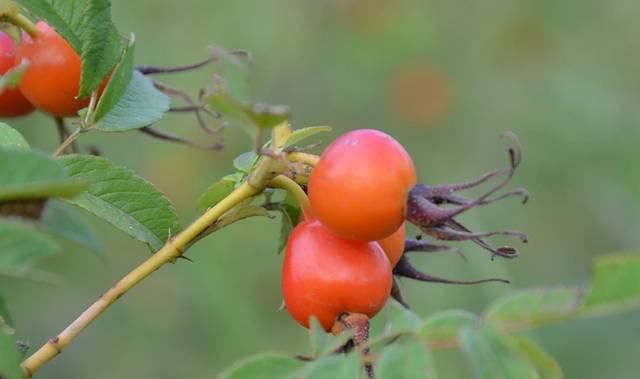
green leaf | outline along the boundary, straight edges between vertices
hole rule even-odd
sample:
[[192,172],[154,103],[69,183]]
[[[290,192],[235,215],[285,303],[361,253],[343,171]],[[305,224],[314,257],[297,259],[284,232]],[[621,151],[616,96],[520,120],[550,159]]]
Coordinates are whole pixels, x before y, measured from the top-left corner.
[[34,263],[41,258],[50,255],[59,250],[59,246],[53,241],[28,224],[15,220],[4,218],[0,218],[0,258],[0,276],[4,276],[38,280],[47,280],[52,277],[48,274],[33,267]]
[[486,322],[507,327],[511,325],[519,327],[530,327],[561,320],[572,317],[581,304],[584,292],[581,288],[575,287],[566,287],[562,288],[532,289],[517,292],[500,299],[491,304],[486,312],[485,316]]
[[389,302],[387,317],[391,327],[389,332],[390,334],[411,333],[416,331],[420,328],[422,321],[418,315],[406,308],[396,301],[394,300]]
[[477,322],[477,316],[469,312],[460,310],[449,310],[436,313],[424,320],[420,328],[420,335],[428,341],[434,343],[455,344],[461,330],[465,327],[473,325]]
[[512,349],[530,362],[536,369],[541,379],[563,379],[563,374],[559,365],[553,357],[552,357],[533,341],[523,336],[512,335],[506,340]]
[[289,137],[284,147],[289,147],[294,146],[305,140],[314,136],[321,133],[329,132],[333,129],[328,126],[310,126],[312,127],[307,127],[295,130],[292,133]]
[[71,46],[78,54],[82,53],[83,42],[82,38],[83,12],[89,0],[65,0],[61,1],[49,0],[17,0],[18,3],[28,10],[31,15],[36,19],[43,19],[61,35]]
[[19,0],[17,1],[37,19],[43,19],[61,35],[82,58],[82,73],[79,97],[85,97],[98,88],[100,84],[119,59],[123,46],[122,39],[111,20],[111,5],[109,0],[66,0],[62,1],[50,0]]
[[217,182],[210,186],[198,199],[198,207],[201,209],[206,209],[212,207],[229,195],[234,190],[236,186],[242,179],[242,175],[238,173],[233,173],[235,174],[226,175]]
[[22,358],[16,347],[16,340],[11,336],[3,332],[2,331],[2,322],[0,319],[0,378],[7,379],[23,379],[22,370],[20,366]]
[[261,103],[254,103],[250,108],[245,108],[245,112],[257,127],[263,129],[270,129],[291,118],[291,112],[289,107],[285,105],[272,105]]
[[273,379],[289,379],[297,370],[303,366],[303,363],[288,356],[270,353],[268,353],[240,361],[235,364],[230,368],[219,376],[218,379],[262,379],[266,378]]
[[82,71],[79,94],[79,97],[86,97],[96,90],[118,61],[125,45],[115,26],[111,20],[111,0],[87,0],[83,13],[82,33],[80,35],[83,41],[81,56],[82,62]]
[[233,162],[233,166],[238,170],[245,173],[250,173],[259,160],[259,156],[253,151],[249,151],[244,153],[243,153],[236,157]]
[[212,56],[216,58],[216,63],[217,73],[214,78],[216,88],[227,94],[232,98],[241,103],[249,101],[248,87],[249,65],[250,61],[248,56],[241,56],[232,52],[221,46],[210,46],[209,50]]
[[467,326],[462,331],[460,337],[462,350],[468,359],[472,370],[476,378],[507,379],[538,379],[540,377],[535,369],[528,361],[517,355],[513,352],[500,334],[494,329],[487,326],[478,328],[471,326]]
[[231,120],[238,122],[242,125],[247,125],[251,123],[251,119],[247,114],[247,105],[242,102],[235,99],[228,93],[221,89],[216,89],[207,96],[206,100],[210,108]]
[[86,182],[76,179],[66,178],[64,168],[57,162],[45,154],[33,151],[0,148],[0,201],[19,199],[58,197],[67,197],[74,196],[83,191],[87,188]]
[[311,351],[312,357],[316,358],[320,356],[325,352],[327,347],[329,343],[329,337],[327,333],[315,317],[311,317],[310,323],[309,334],[310,332]]
[[169,109],[170,105],[170,100],[166,95],[156,89],[150,79],[137,71],[133,71],[131,78],[126,89],[113,108],[97,122],[95,128],[102,131],[115,132],[119,132],[148,126],[159,120]]
[[3,92],[5,88],[14,89],[17,87],[24,73],[29,66],[29,62],[24,61],[19,64],[6,71],[4,74],[0,75],[0,92]]
[[150,183],[136,175],[128,169],[115,165],[105,158],[85,155],[65,155],[59,159],[65,166],[67,172],[70,177],[86,180],[93,183],[89,191],[68,201],[96,215],[137,240],[147,243],[154,252],[160,249],[169,237],[179,232],[179,227],[174,209],[169,200]]
[[116,106],[118,102],[125,92],[131,80],[133,73],[135,42],[135,37],[132,33],[128,46],[123,51],[119,62],[109,80],[109,82],[96,107],[94,118],[94,122],[98,122]]
[[[28,143],[20,133],[16,130],[4,123],[0,122],[0,147],[21,150],[30,150],[30,147]],[[0,92],[2,91],[0,88]]]
[[299,377],[301,379],[355,379],[359,378],[360,368],[360,363],[357,353],[353,352],[349,354],[330,355],[311,362],[307,364],[304,371]]
[[[8,309],[8,307],[1,293],[0,294],[0,324],[1,326],[4,322],[4,328],[10,330],[8,331],[12,331],[12,327],[14,324],[14,322]],[[1,333],[2,329],[0,326],[0,331]]]
[[311,347],[311,351],[312,357],[317,359],[324,356],[332,354],[347,343],[349,339],[351,339],[353,335],[352,331],[348,330],[336,336],[327,333],[316,318],[312,317],[310,321],[310,328],[309,328]]
[[388,345],[381,352],[380,357],[376,366],[376,378],[381,379],[412,379],[416,378],[427,379],[432,379],[437,378],[435,370],[434,362],[431,355],[422,342],[415,338],[411,338],[406,340]]
[[235,207],[226,213],[208,229],[206,234],[208,234],[221,229],[231,224],[251,217],[255,217],[259,216],[264,217],[270,217],[268,211],[262,207],[249,204],[250,200],[249,201]]
[[593,286],[584,303],[582,313],[601,315],[620,311],[640,305],[640,262],[640,255],[631,255],[618,254],[601,257],[594,262]]
[[285,248],[290,234],[299,221],[301,215],[301,211],[299,205],[293,196],[288,191],[283,201],[275,206],[274,210],[278,211],[282,214],[278,248],[278,252],[282,252]]
[[82,221],[82,220],[68,205],[58,201],[53,200],[49,201],[41,218],[40,223],[49,233],[75,243],[90,250],[100,254],[104,254],[104,247],[98,240],[92,229]]

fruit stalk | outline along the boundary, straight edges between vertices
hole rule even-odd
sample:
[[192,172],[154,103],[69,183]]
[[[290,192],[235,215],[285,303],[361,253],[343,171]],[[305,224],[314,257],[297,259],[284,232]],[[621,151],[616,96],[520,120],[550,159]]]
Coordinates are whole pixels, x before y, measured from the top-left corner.
[[117,300],[132,288],[162,266],[183,254],[188,244],[226,212],[246,199],[258,193],[260,189],[251,186],[246,182],[228,196],[205,213],[182,232],[168,240],[164,247],[121,279],[59,334],[51,339],[22,363],[22,367],[25,377],[30,378],[44,365],[58,355],[87,327]]
[[21,14],[17,13],[8,12],[2,15],[6,20],[23,30],[33,38],[37,37],[39,33],[35,26],[28,18]]

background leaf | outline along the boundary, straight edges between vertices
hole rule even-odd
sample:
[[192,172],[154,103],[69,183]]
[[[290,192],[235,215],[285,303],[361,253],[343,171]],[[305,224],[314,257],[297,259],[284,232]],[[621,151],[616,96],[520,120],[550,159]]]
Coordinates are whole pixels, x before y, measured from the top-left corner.
[[427,379],[432,379],[437,378],[433,360],[431,355],[422,342],[415,338],[409,338],[409,339],[391,344],[385,347],[381,353],[376,366],[376,378],[383,379],[412,379],[416,378]]
[[360,366],[358,355],[354,352],[348,354],[330,355],[311,362],[307,364],[302,374],[298,376],[301,379],[355,379],[359,378]]
[[[30,148],[29,144],[19,132],[8,125],[4,123],[0,122],[0,146],[7,148],[15,149],[20,150],[29,150]],[[0,92],[2,91],[0,88]]]
[[2,332],[2,322],[0,319],[0,378],[7,379],[23,379],[22,370],[20,366],[22,358],[16,347],[16,342],[14,337]]
[[596,259],[593,270],[593,283],[592,288],[585,301],[582,311],[591,314],[604,314],[621,311],[640,304],[640,255],[615,254],[617,255],[609,255]]
[[266,378],[273,379],[287,379],[303,365],[303,363],[290,357],[276,354],[267,353],[261,355],[237,362],[234,366],[220,375],[217,379],[262,379]]
[[132,76],[125,91],[113,108],[97,122],[95,128],[102,131],[117,132],[140,128],[150,125],[157,121],[169,110],[170,104],[169,98],[154,87],[152,81],[147,77],[137,71],[133,71]]
[[482,327],[477,327],[467,326],[462,331],[460,337],[462,350],[468,358],[474,377],[480,379],[536,379],[540,377],[534,367],[527,361],[513,353],[505,342],[502,336],[494,329],[488,326]]
[[409,332],[409,333],[416,332],[423,322],[418,315],[403,306],[395,300],[388,301],[387,314],[387,318],[390,325],[389,334],[397,334]]
[[477,316],[469,312],[461,310],[449,310],[439,312],[425,319],[420,328],[420,335],[428,341],[434,343],[455,344],[462,329],[467,326],[474,325],[477,321]]
[[154,252],[160,249],[169,237],[178,233],[179,229],[174,208],[166,197],[145,180],[137,176],[127,169],[115,165],[106,159],[101,157],[82,155],[65,155],[59,159],[64,165],[69,176],[89,181],[93,183],[89,191],[68,201],[96,215],[137,240],[147,243]]
[[507,327],[511,325],[519,327],[531,327],[556,321],[562,320],[573,315],[580,306],[583,298],[584,290],[578,287],[567,287],[563,288],[557,288],[535,289],[520,291],[497,300],[491,304],[485,314],[485,318],[487,322]]
[[135,36],[132,34],[130,38],[129,45],[123,50],[121,58],[118,64],[114,70],[104,91],[100,98],[95,111],[94,122],[98,122],[109,112],[116,106],[118,102],[125,92],[131,80],[133,69],[135,46]]
[[0,201],[4,200],[38,198],[59,197],[68,197],[76,195],[85,190],[87,186],[85,182],[80,180],[67,178],[62,165],[45,154],[39,152],[0,148]]
[[69,205],[55,200],[50,200],[47,204],[39,223],[50,233],[69,241],[72,241],[85,248],[91,251],[102,254],[104,253],[104,247],[98,240],[92,229],[84,222],[74,210],[69,208]]
[[546,352],[537,344],[533,341],[523,336],[509,336],[507,341],[511,348],[529,361],[536,369],[541,379],[563,379],[563,374],[558,362]]
[[0,258],[0,276],[4,276],[38,280],[50,280],[52,276],[33,267],[34,263],[42,257],[50,255],[59,250],[59,246],[49,238],[38,231],[30,225],[19,221],[5,218],[0,218]]
[[4,322],[6,326],[10,327],[14,325],[14,322],[12,318],[5,300],[1,293],[0,294],[0,325],[3,321]]

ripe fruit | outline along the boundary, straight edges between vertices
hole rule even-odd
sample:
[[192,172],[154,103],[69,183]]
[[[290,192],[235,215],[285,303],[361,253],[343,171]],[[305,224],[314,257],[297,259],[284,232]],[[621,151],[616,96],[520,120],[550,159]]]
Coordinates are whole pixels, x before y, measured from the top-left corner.
[[[22,95],[18,89],[12,89],[6,88],[0,91],[0,117],[15,117],[25,115],[30,113],[34,110],[34,106]],[[4,74],[16,65],[15,61],[16,47],[12,39],[5,33],[0,30],[0,75]]]
[[28,100],[38,108],[53,115],[63,117],[76,115],[78,111],[88,105],[89,99],[78,99],[81,73],[81,59],[71,46],[44,21],[40,21],[35,24],[39,34],[35,37],[26,36],[18,50],[16,58],[18,63],[24,59],[29,61],[30,65],[24,74],[19,86],[20,90]]
[[397,231],[389,236],[383,239],[378,241],[378,242],[384,251],[386,255],[389,260],[391,267],[395,267],[395,266],[402,256],[404,252],[406,233],[406,228],[404,222]]
[[358,242],[345,240],[337,236],[317,220],[301,222],[293,231],[289,238],[285,254],[282,279],[284,301],[288,311],[295,320],[307,328],[311,316],[316,317],[325,330],[329,331],[340,314],[347,312],[365,314],[372,318],[383,307],[390,294],[392,283],[392,272],[388,260],[377,242]]
[[344,238],[357,241],[373,241],[383,239],[395,232],[403,222],[408,191],[416,182],[416,174],[414,165],[409,155],[399,142],[381,131],[369,129],[361,129],[344,134],[327,147],[311,175],[308,186],[310,201],[318,219],[333,231]]

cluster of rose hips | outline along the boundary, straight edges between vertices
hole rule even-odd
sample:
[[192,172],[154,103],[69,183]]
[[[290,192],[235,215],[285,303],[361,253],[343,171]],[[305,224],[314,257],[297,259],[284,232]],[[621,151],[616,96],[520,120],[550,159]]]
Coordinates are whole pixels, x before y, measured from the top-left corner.
[[[37,108],[54,116],[61,117],[75,116],[79,110],[87,106],[90,99],[79,99],[77,95],[79,91],[81,72],[81,59],[68,42],[44,21],[39,21],[36,25],[37,34],[33,36],[24,33],[20,41],[17,45],[8,34],[0,31],[0,74],[3,74],[24,62],[28,65],[15,89],[6,88],[0,92],[0,117],[16,117],[29,114]],[[100,89],[104,89],[105,82]]]
[[[357,314],[373,317],[379,312],[391,296],[404,304],[394,276],[407,277],[423,281],[446,283],[469,284],[491,281],[506,281],[499,279],[488,279],[477,281],[455,281],[422,273],[410,264],[404,252],[452,250],[449,246],[438,245],[421,239],[406,239],[406,220],[417,226],[426,234],[438,240],[472,241],[491,252],[493,256],[514,257],[518,252],[510,246],[494,248],[483,238],[497,234],[518,236],[526,243],[526,235],[516,231],[502,231],[486,233],[474,233],[455,220],[456,216],[469,209],[511,196],[521,196],[526,202],[527,192],[521,189],[491,197],[509,181],[520,161],[520,150],[518,145],[509,149],[511,163],[509,169],[490,172],[475,180],[458,184],[431,186],[416,183],[416,170],[411,158],[401,144],[390,136],[378,130],[364,129],[347,133],[333,141],[322,154],[309,179],[307,188],[311,207],[305,211],[301,221],[290,234],[285,253],[282,280],[284,302],[287,310],[298,323],[308,328],[312,317],[316,318],[326,331],[339,330],[341,321],[346,315]],[[506,175],[506,179],[486,193],[475,199],[468,199],[454,193],[461,190],[473,187],[501,174]]]

